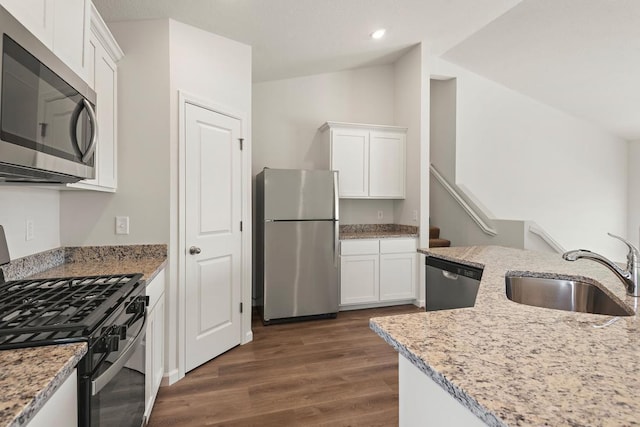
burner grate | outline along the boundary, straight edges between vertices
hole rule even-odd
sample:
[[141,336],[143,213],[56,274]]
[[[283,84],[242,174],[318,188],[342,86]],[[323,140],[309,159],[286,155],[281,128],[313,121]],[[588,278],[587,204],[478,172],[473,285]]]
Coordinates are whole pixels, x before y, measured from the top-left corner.
[[0,347],[14,346],[19,343],[23,346],[70,339],[86,338],[95,330],[135,287],[142,275],[138,274],[93,276],[11,281],[0,285]]

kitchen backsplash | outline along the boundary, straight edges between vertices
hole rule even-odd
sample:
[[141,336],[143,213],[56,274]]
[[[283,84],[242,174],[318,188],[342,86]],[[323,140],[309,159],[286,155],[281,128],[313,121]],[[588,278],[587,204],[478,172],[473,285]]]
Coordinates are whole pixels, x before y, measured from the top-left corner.
[[348,224],[346,225],[340,225],[340,233],[356,233],[379,232],[396,232],[410,234],[418,234],[419,227],[415,226],[398,224]]

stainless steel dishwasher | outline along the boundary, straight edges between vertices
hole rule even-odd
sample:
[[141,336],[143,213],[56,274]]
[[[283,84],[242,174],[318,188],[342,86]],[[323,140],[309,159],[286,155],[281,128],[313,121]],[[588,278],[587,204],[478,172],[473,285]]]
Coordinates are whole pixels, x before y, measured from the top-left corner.
[[454,262],[428,256],[426,258],[426,311],[430,311],[470,307],[474,306],[483,270],[479,268],[465,265]]

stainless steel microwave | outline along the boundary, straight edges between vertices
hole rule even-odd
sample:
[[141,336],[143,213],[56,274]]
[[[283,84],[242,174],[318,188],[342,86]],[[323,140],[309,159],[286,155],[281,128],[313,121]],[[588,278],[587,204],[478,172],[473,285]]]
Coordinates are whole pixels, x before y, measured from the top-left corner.
[[95,151],[98,135],[95,107],[97,94],[83,80],[11,15],[8,11],[0,7],[1,76],[0,81],[0,182],[68,183],[95,177]]

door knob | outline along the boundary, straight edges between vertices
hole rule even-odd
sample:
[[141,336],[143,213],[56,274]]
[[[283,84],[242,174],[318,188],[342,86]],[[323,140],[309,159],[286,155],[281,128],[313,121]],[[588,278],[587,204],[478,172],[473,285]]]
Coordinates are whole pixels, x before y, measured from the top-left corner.
[[189,253],[192,255],[200,254],[201,253],[201,249],[198,247],[192,246],[191,248],[190,246]]

